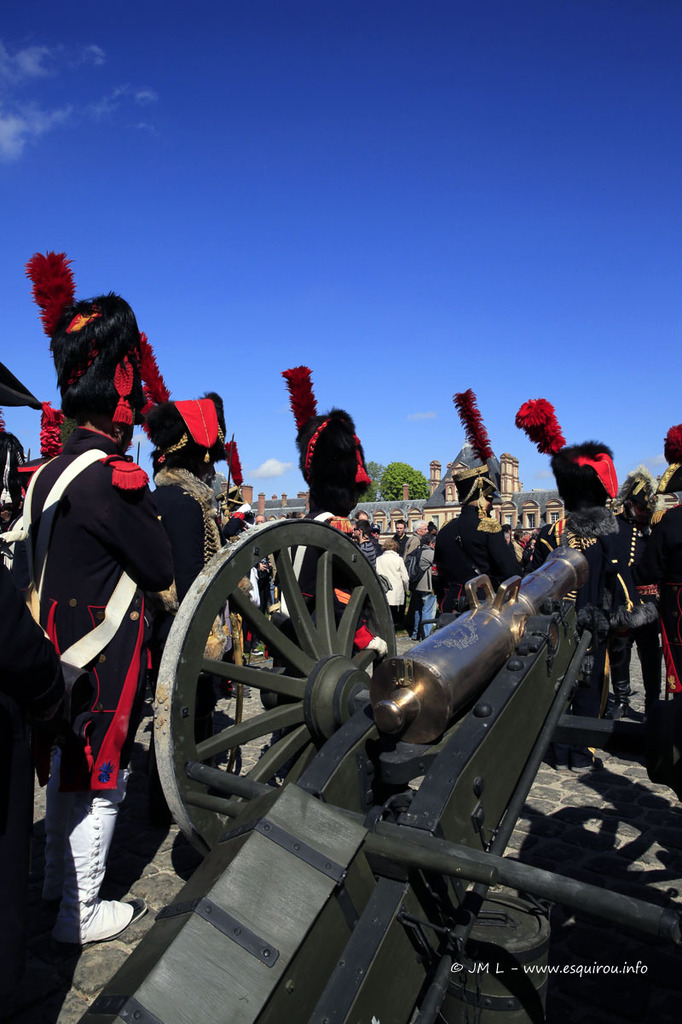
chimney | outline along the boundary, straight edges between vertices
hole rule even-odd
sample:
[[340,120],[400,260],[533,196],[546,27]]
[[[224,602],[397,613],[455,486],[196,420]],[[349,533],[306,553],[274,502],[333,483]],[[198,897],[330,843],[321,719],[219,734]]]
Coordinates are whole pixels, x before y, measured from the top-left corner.
[[441,463],[434,459],[430,464],[430,478],[429,482],[430,490],[430,495],[433,495],[440,485],[441,479]]
[[242,484],[241,488],[243,499],[243,501],[251,505],[253,500],[253,485],[246,485]]
[[283,493],[281,497],[281,507],[284,508],[287,506],[287,494]]
[[263,491],[258,494],[258,515],[265,515],[265,495]]
[[306,501],[305,504],[305,510],[307,514],[310,510],[310,491],[306,491],[305,494]]
[[409,501],[409,483],[404,482],[402,486],[403,496],[403,501]]

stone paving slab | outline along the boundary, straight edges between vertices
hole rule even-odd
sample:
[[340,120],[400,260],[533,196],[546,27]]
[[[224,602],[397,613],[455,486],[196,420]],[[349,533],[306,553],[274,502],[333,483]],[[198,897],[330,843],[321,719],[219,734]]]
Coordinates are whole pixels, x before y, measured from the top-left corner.
[[[585,776],[541,766],[505,855],[664,907],[682,908],[682,810],[673,792],[650,782],[639,759],[604,755],[604,769]],[[151,707],[147,705],[134,748],[130,789],[121,811],[102,894],[107,898],[145,897],[151,911],[116,940],[65,954],[56,951],[49,934],[56,914],[40,902],[44,839],[44,791],[36,791],[32,876],[30,884],[30,930],[27,973],[0,1018],[12,1024],[75,1024],[142,937],[152,926],[155,913],[172,900],[199,862],[199,856],[174,826],[159,829],[148,820],[146,762],[151,724]],[[615,1024],[632,1021],[678,1024],[682,1016],[682,956],[679,946],[555,906],[551,913],[552,931],[549,962],[559,973],[551,977],[547,1007],[548,1024]],[[258,758],[261,746],[253,743],[243,759],[245,769]],[[261,704],[254,695],[247,703],[246,715],[258,713]],[[603,974],[604,967],[617,967],[629,973]],[[638,667],[634,665],[633,684],[641,690]],[[641,712],[641,696],[632,703]],[[399,650],[405,651],[410,645],[401,640]]]

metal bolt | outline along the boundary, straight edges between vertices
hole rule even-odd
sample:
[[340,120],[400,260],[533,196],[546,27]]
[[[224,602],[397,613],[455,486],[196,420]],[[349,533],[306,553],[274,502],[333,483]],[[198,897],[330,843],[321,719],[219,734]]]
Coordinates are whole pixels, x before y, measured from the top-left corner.
[[262,952],[262,954],[264,958],[268,958],[270,955],[270,950],[266,948]]
[[233,934],[238,935],[240,935],[242,930],[241,927],[235,927],[233,931]]

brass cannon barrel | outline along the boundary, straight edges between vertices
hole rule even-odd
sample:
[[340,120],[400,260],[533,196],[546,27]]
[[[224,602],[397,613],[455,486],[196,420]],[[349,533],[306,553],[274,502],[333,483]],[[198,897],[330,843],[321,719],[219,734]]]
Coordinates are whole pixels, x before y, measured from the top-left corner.
[[523,579],[515,576],[504,582],[495,595],[488,576],[476,577],[465,586],[470,610],[449,625],[436,631],[410,651],[408,656],[390,658],[376,669],[371,682],[370,693],[376,725],[380,732],[401,735],[402,740],[418,743],[430,742],[441,735],[458,709],[475,697],[510,656],[523,635],[528,617],[539,613],[544,601],[559,599],[582,586],[588,575],[587,561],[579,551],[563,547],[556,550],[541,567]]

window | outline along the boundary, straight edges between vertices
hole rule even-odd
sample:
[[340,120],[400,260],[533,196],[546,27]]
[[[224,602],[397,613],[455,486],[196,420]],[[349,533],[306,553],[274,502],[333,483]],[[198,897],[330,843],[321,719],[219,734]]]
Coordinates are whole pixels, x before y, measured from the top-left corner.
[[550,511],[548,514],[548,523],[552,524],[556,522],[560,519],[560,512],[556,511]]
[[513,514],[507,513],[504,518],[505,520],[505,524],[508,525],[513,525]]
[[526,527],[529,529],[535,529],[536,525],[536,515],[533,511],[529,513],[526,513]]

